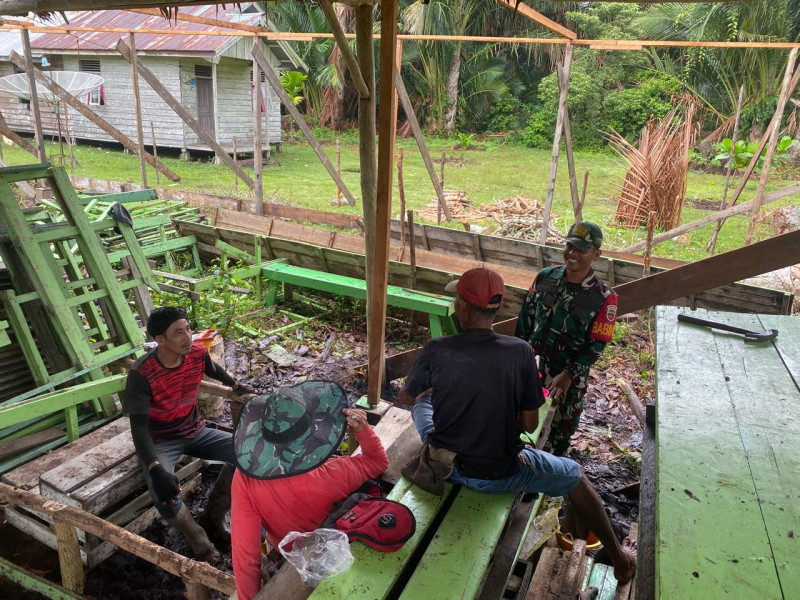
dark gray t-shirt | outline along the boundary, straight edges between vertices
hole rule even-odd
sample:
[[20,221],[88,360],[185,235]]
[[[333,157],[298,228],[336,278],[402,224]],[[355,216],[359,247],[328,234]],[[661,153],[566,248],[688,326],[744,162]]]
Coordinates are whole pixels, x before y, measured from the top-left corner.
[[453,336],[436,338],[427,342],[406,380],[405,391],[413,397],[433,387],[434,430],[427,440],[435,446],[457,453],[456,464],[461,475],[483,479],[501,479],[518,472],[517,455],[524,445],[520,442],[517,418],[522,410],[536,410],[545,402],[533,351],[528,343],[518,338],[501,335],[489,329],[472,329]]

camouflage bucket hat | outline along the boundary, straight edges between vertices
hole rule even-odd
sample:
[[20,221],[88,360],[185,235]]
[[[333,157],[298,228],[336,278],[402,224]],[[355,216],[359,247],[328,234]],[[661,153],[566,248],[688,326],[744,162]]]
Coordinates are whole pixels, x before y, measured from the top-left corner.
[[346,426],[346,418],[341,409],[349,407],[345,390],[337,383],[329,381],[307,381],[292,387],[282,388],[268,395],[255,396],[242,408],[233,436],[234,454],[237,466],[249,476],[258,479],[272,479],[302,474],[319,466],[336,451],[343,438]]

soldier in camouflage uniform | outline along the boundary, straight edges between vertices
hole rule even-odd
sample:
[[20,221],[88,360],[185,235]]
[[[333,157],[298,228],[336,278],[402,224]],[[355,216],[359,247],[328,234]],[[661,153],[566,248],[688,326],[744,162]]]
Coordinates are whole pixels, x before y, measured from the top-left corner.
[[602,231],[596,224],[589,222],[577,222],[568,231],[564,253],[565,265],[560,267],[546,267],[539,272],[524,301],[518,318],[516,334],[530,343],[539,359],[539,369],[545,386],[558,406],[551,428],[549,439],[554,454],[561,455],[567,451],[571,437],[578,426],[583,409],[589,370],[612,339],[617,309],[617,296],[609,285],[595,275],[591,267],[592,262],[601,255]]

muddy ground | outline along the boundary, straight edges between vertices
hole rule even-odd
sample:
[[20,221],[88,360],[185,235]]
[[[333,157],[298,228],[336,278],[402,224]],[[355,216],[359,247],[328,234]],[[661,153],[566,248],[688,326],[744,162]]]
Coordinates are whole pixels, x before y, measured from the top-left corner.
[[[627,534],[631,522],[638,518],[638,471],[641,458],[641,427],[629,408],[625,395],[615,382],[621,378],[629,382],[644,403],[653,399],[652,339],[647,324],[638,319],[621,324],[625,334],[611,346],[591,374],[585,410],[580,428],[574,437],[570,453],[583,467],[605,502],[616,531],[621,538]],[[321,319],[284,337],[244,343],[226,342],[225,367],[236,377],[263,391],[313,378],[335,380],[342,384],[354,401],[365,393],[364,380],[357,368],[367,361],[364,316],[350,305],[338,306],[327,319]],[[181,580],[123,551],[119,552],[87,573],[85,596],[99,600],[164,600],[184,597]],[[0,528],[0,556],[53,581],[60,581],[57,554],[4,523]],[[421,344],[427,334],[424,328],[409,324],[404,314],[390,315],[387,330],[387,352],[392,354]],[[144,532],[143,536],[169,549],[188,556],[191,552],[182,537],[159,521]],[[194,515],[202,510],[214,479],[214,473],[207,473],[198,489],[187,501]],[[41,597],[0,578],[0,597],[27,600]],[[279,357],[284,367],[263,355],[277,343],[287,352]],[[230,555],[222,555],[218,567],[232,573]],[[230,411],[226,410],[219,423],[231,426]]]

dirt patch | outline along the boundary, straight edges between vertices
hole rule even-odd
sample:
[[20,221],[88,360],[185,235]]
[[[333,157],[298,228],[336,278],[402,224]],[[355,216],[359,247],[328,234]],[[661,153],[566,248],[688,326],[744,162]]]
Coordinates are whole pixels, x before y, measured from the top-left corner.
[[695,198],[687,200],[687,201],[693,208],[701,210],[716,211],[720,211],[720,201],[713,199],[702,199]]

